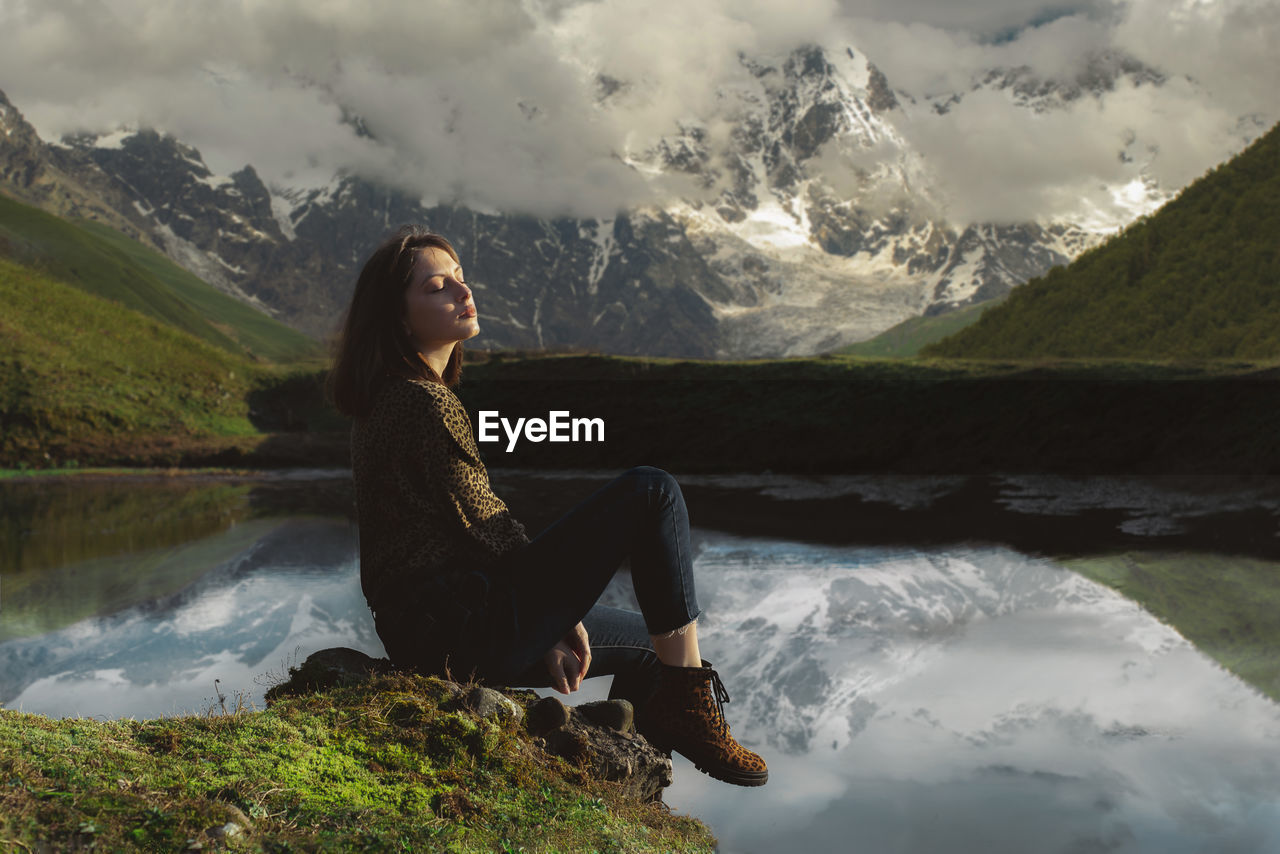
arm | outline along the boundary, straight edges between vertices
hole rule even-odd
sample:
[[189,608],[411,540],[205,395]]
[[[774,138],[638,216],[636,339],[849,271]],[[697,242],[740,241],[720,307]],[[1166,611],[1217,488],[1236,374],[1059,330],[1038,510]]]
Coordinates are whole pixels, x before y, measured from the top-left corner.
[[409,462],[408,476],[418,480],[457,531],[485,556],[492,559],[529,541],[522,524],[512,517],[505,503],[492,492],[486,470],[479,458],[465,410],[448,389],[416,386],[412,388],[414,403],[412,415],[417,432],[417,447]]

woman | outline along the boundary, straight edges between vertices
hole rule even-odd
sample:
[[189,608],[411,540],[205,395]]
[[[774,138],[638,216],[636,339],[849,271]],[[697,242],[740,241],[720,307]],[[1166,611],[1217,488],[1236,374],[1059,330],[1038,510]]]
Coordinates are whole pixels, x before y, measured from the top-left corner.
[[[450,389],[460,378],[463,341],[479,333],[476,309],[456,252],[443,237],[410,225],[378,247],[361,272],[345,319],[330,385],[337,408],[353,417],[352,458],[360,532],[361,584],[391,662],[425,672],[469,675],[492,683],[550,686],[565,694],[578,688],[586,674],[615,676],[611,694],[635,704],[637,729],[661,749],[679,751],[710,776],[740,785],[763,785],[767,779],[766,763],[731,737],[720,705],[729,699],[716,672],[700,658],[686,508],[678,484],[666,473],[650,467],[635,467],[596,492],[532,541],[492,491],[464,409]],[[595,604],[621,562],[629,556],[641,614]]]

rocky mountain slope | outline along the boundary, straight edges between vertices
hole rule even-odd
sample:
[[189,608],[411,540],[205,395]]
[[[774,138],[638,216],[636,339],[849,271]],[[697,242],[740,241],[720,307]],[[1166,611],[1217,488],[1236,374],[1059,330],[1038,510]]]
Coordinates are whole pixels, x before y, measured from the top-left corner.
[[[696,197],[594,220],[487,214],[451,205],[427,206],[402,192],[344,173],[322,188],[268,188],[250,165],[229,176],[213,176],[196,149],[150,130],[42,142],[14,106],[0,97],[0,189],[46,208],[105,221],[141,237],[208,281],[317,337],[331,333],[363,258],[389,230],[404,222],[424,222],[451,237],[459,247],[485,321],[478,347],[583,348],[615,353],[707,357],[748,357],[814,354],[864,340],[912,316],[941,313],[1008,293],[1016,285],[1070,259],[1099,239],[1098,234],[1069,223],[975,224],[955,229],[941,214],[929,186],[918,186],[918,158],[894,130],[893,111],[945,110],[962,95],[921,99],[893,90],[883,74],[860,52],[808,46],[781,57],[743,57],[741,79],[721,92],[724,135],[695,122],[684,125],[648,151],[626,153],[624,160],[645,174],[685,173],[699,189]],[[1122,76],[1158,86],[1159,76],[1130,61],[1099,62],[1088,80],[1054,84],[1015,69],[974,81],[974,87],[1000,90],[1028,109],[1052,109],[1054,103],[1095,94]],[[874,163],[851,171],[831,167],[842,156]],[[599,108],[608,110],[612,87],[605,86]]]

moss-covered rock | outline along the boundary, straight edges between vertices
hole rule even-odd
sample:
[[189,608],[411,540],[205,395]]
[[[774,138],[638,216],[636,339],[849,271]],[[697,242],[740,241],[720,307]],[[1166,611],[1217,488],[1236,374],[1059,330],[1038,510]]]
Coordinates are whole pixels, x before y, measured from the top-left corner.
[[[661,801],[662,790],[673,782],[671,757],[653,747],[634,730],[634,711],[626,700],[604,701],[568,708],[553,697],[539,698],[534,691],[490,688],[479,685],[463,686],[448,680],[434,680],[431,687],[435,694],[430,703],[413,695],[388,696],[387,718],[401,725],[414,725],[443,710],[449,734],[439,734],[432,750],[458,756],[469,739],[483,738],[468,728],[466,713],[481,721],[523,721],[536,746],[581,768],[590,779],[615,784],[625,796],[644,802]],[[290,669],[287,680],[267,691],[267,702],[341,686],[358,686],[394,669],[387,659],[375,659],[350,648],[330,648],[313,653],[298,667]]]
[[[267,710],[139,721],[61,720],[0,709],[0,843],[18,850],[222,849],[246,851],[339,850],[406,850],[711,851],[715,841],[700,822],[670,815],[659,803],[646,803],[592,774],[587,763],[570,763],[537,746],[521,719],[500,702],[486,718],[468,708],[470,690],[432,678],[386,671],[360,681],[292,694],[276,691]],[[510,701],[525,708],[518,692]]]

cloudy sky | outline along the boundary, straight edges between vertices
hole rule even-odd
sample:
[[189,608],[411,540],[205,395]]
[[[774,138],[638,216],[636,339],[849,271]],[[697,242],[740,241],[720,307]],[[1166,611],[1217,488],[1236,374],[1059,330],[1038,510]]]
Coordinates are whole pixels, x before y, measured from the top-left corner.
[[[268,182],[280,186],[316,185],[342,167],[396,182],[435,199],[459,200],[482,209],[596,216],[680,190],[651,182],[623,163],[619,155],[641,151],[685,120],[715,121],[718,88],[743,73],[737,55],[777,55],[805,42],[844,43],[870,56],[897,90],[919,96],[966,90],[983,69],[1026,64],[1047,78],[1071,77],[1089,55],[1119,50],[1166,75],[1161,87],[1122,85],[1101,100],[1083,99],[1066,112],[1038,117],[994,97],[968,97],[944,117],[921,111],[894,119],[898,131],[925,160],[953,219],[1015,219],[1066,212],[1080,198],[1131,176],[1134,166],[1120,162],[1121,149],[1137,150],[1163,188],[1180,188],[1277,120],[1280,65],[1269,48],[1280,39],[1280,0],[594,0],[411,0],[371,3],[337,0],[0,0],[0,87],[48,140],[67,132],[155,126],[199,147],[215,172],[225,173],[251,162]],[[629,82],[625,97],[599,109],[599,74]],[[374,136],[361,135],[343,115],[361,116]]]

